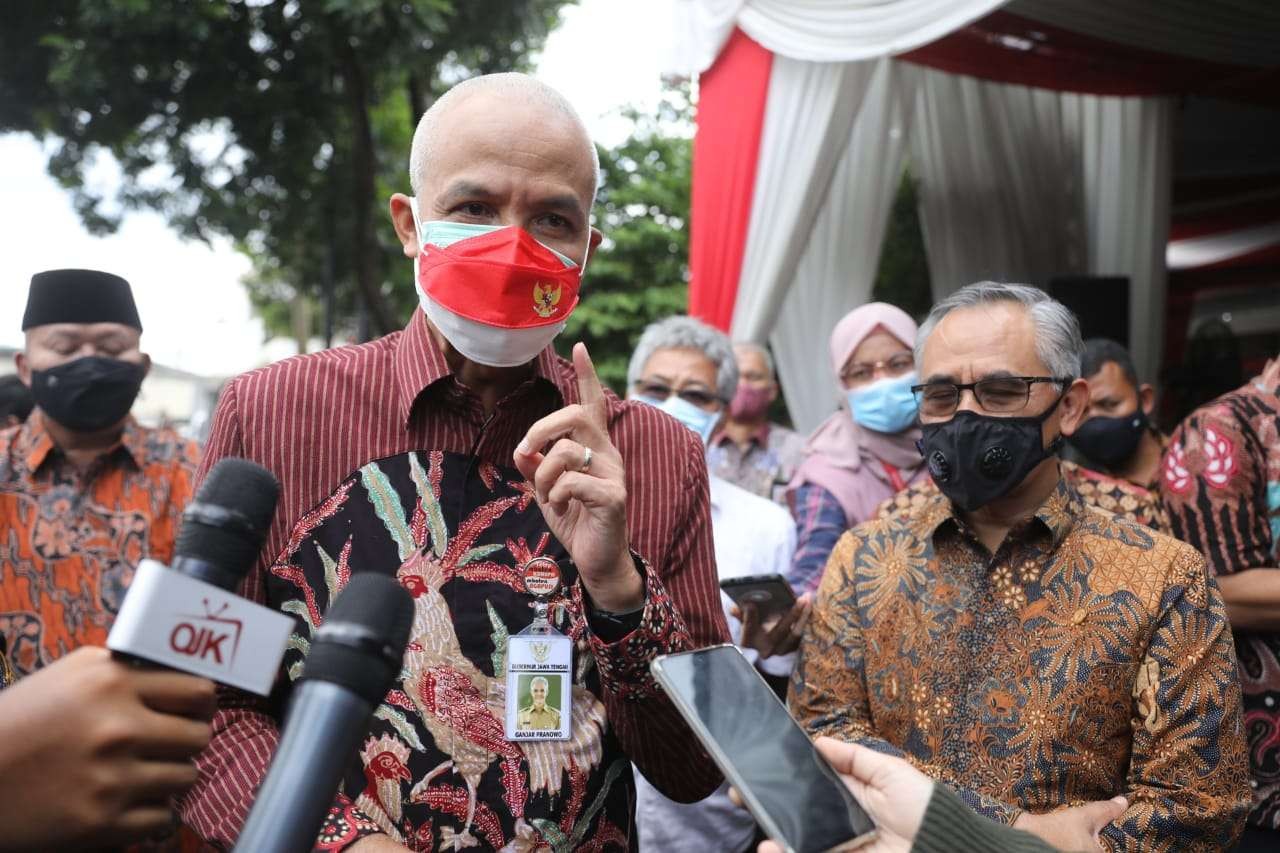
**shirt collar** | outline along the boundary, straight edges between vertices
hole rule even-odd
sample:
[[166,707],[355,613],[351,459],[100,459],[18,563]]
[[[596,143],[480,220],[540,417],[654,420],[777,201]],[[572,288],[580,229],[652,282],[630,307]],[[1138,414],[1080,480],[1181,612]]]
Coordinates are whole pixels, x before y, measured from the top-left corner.
[[[1049,534],[1053,549],[1057,547],[1069,533],[1077,520],[1084,511],[1084,503],[1078,491],[1060,474],[1057,484],[1029,520],[1030,525],[1043,530]],[[923,531],[931,538],[946,521],[958,528],[964,528],[951,501],[939,490],[915,515],[924,527]],[[1014,529],[1026,529],[1026,525],[1020,525]]]
[[[416,309],[396,344],[393,359],[401,423],[407,427],[416,401],[425,390],[439,381],[453,376],[452,371],[422,312]],[[570,371],[566,371],[561,360],[557,358],[553,346],[549,345],[540,352],[535,362],[534,377],[554,386],[564,404],[576,403],[578,399],[577,387]]]
[[[15,449],[23,458],[28,471],[35,472],[49,459],[51,453],[59,449],[48,430],[41,410],[35,409],[20,428],[15,444]],[[105,457],[123,452],[135,466],[140,468],[145,455],[145,434],[133,417],[129,416],[125,421],[120,442],[101,455]]]

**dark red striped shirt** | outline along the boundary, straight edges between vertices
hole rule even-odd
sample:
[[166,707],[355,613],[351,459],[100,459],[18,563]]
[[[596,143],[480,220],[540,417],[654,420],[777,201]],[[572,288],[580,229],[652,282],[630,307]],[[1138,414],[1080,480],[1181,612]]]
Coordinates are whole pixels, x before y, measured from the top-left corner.
[[[301,519],[363,465],[412,451],[474,454],[480,461],[511,468],[514,448],[535,420],[579,399],[573,366],[548,348],[537,359],[533,376],[500,402],[488,421],[478,398],[454,378],[421,313],[417,311],[405,330],[364,345],[344,347],[289,359],[231,380],[220,400],[200,477],[221,457],[239,455],[273,470],[283,486],[280,501],[259,563],[247,578],[241,593],[254,600],[266,601],[266,572],[289,548],[289,536]],[[718,774],[674,709],[652,683],[646,662],[656,653],[727,642],[714,565],[707,479],[702,446],[693,433],[653,407],[629,403],[608,392],[610,436],[625,461],[629,544],[648,564],[647,613],[659,600],[683,626],[680,643],[639,643],[635,633],[611,645],[593,637],[591,647],[602,675],[608,726],[626,753],[665,794],[684,801],[703,798],[718,785]],[[214,720],[214,740],[197,762],[201,778],[182,806],[185,819],[210,841],[230,844],[238,834],[278,739],[278,723],[266,705],[228,693]]]

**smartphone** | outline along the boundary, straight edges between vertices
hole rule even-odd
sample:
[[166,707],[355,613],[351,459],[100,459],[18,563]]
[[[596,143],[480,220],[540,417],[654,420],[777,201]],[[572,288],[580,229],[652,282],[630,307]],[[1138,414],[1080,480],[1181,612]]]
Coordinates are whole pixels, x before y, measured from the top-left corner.
[[755,605],[762,621],[767,622],[788,612],[795,604],[797,599],[789,583],[783,575],[782,574],[757,575],[729,578],[720,581],[720,588],[740,607],[749,604]]
[[822,853],[855,849],[875,839],[875,825],[755,668],[734,645],[724,645],[657,657],[651,662],[651,671],[734,788],[738,790],[752,815],[769,836],[789,853]]

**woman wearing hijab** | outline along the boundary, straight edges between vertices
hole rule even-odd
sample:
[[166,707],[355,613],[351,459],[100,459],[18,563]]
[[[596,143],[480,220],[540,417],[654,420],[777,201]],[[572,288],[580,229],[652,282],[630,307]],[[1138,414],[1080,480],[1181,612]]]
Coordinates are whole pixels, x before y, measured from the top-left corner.
[[920,437],[911,385],[915,383],[913,348],[917,327],[909,315],[894,306],[876,302],[859,307],[844,317],[835,327],[830,338],[831,363],[840,383],[842,406],[815,431],[806,444],[802,462],[788,488],[797,522],[797,549],[792,566],[791,583],[799,592],[816,589],[834,544],[847,529],[874,517],[878,504],[928,475],[915,441]]

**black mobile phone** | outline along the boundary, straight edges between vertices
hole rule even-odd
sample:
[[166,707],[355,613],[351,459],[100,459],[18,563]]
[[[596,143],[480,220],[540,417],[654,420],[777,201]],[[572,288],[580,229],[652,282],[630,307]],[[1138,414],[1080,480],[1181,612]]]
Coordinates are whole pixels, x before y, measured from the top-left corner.
[[757,671],[735,646],[724,645],[654,658],[650,670],[731,784],[740,792],[747,807],[766,833],[789,853],[820,853],[855,849],[875,838],[873,822]]
[[729,578],[720,581],[720,588],[740,607],[751,603],[757,607],[761,619],[766,622],[775,617],[787,613],[795,604],[797,599],[789,583],[783,575],[777,573],[768,575],[758,575]]

